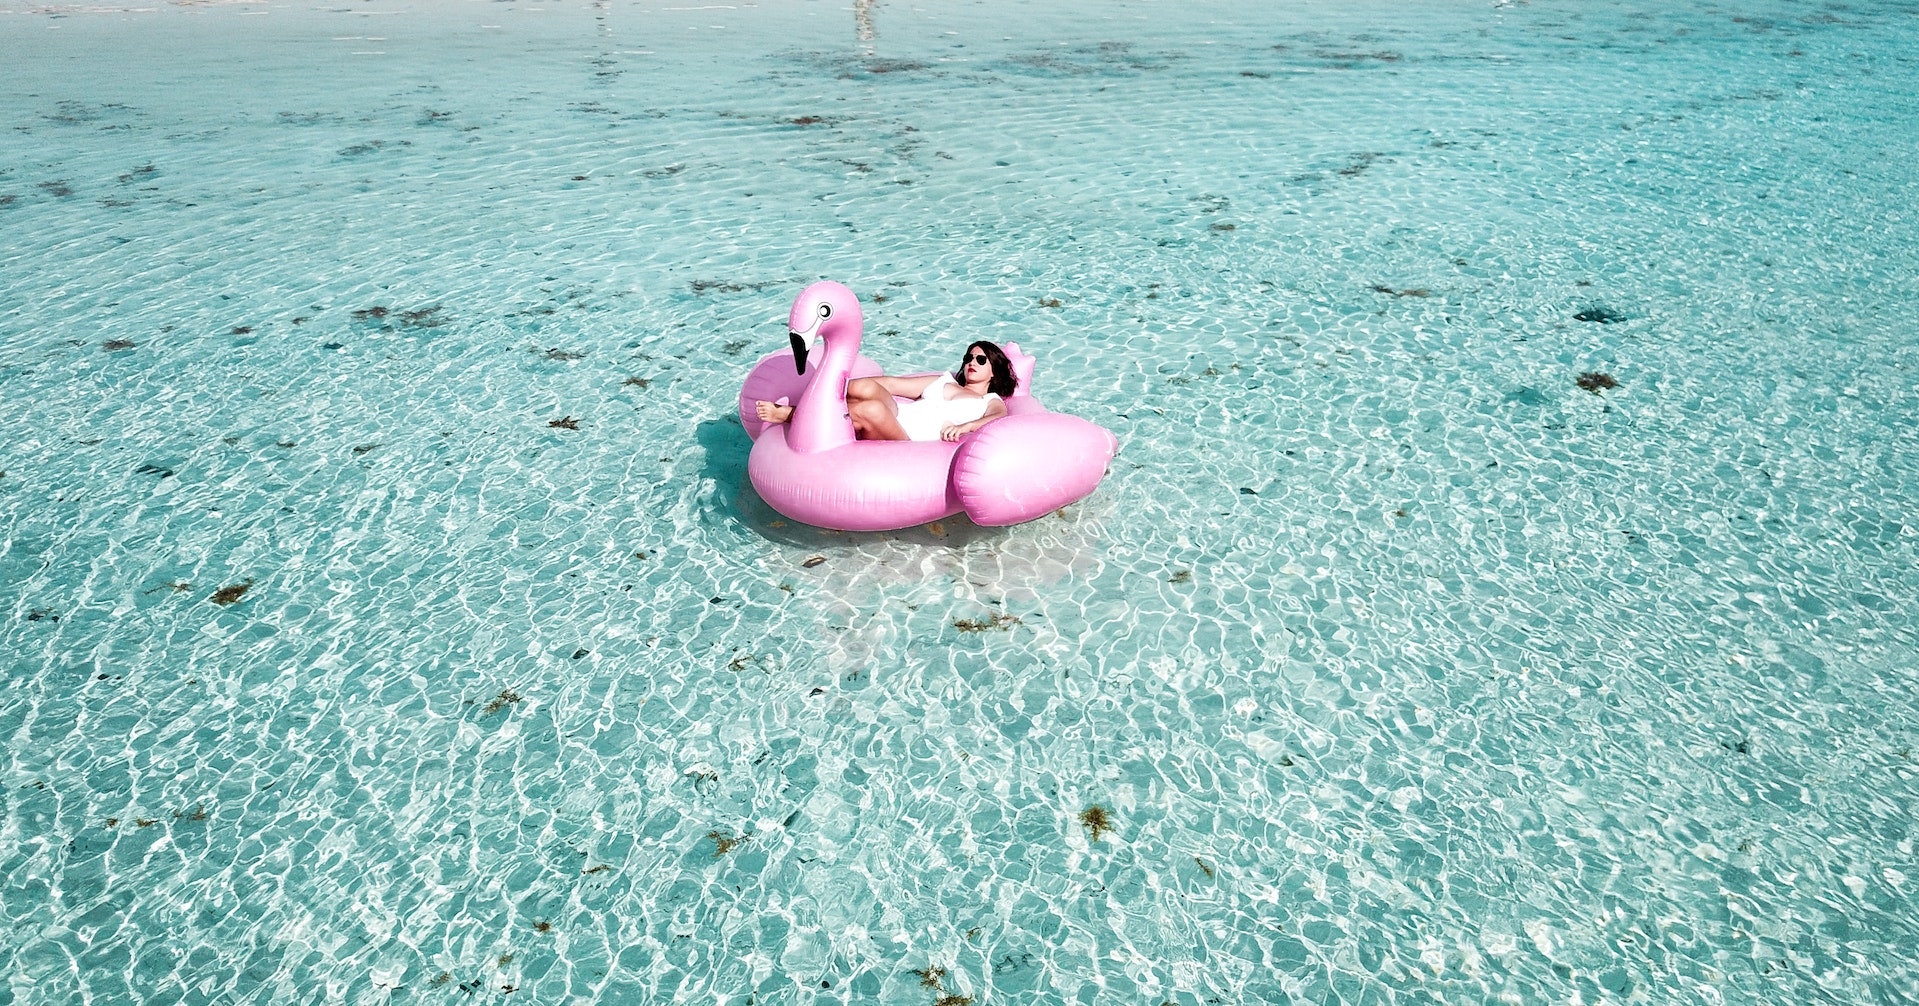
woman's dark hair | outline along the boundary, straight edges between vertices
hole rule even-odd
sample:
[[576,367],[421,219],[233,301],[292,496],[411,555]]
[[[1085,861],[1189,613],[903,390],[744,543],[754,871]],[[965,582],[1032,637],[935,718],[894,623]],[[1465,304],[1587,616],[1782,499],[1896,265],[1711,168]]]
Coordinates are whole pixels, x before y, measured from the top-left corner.
[[976,348],[983,352],[991,365],[992,377],[989,382],[989,392],[1004,398],[1011,396],[1017,387],[1017,379],[1010,360],[1001,348],[991,341],[977,341],[966,347],[961,366],[953,375],[955,382],[963,386],[967,383],[964,375],[965,363]]

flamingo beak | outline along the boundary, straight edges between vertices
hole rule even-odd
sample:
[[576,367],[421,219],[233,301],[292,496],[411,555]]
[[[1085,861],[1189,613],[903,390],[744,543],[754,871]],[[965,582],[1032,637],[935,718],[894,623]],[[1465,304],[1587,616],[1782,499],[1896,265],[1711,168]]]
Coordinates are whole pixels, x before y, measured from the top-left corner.
[[807,339],[798,332],[789,331],[789,336],[791,343],[797,374],[804,375],[806,371],[806,365],[809,347]]

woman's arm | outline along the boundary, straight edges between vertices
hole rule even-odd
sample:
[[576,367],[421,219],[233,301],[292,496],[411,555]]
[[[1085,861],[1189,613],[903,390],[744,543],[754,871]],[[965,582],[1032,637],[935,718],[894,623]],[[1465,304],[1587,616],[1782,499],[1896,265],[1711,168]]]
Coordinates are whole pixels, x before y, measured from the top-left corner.
[[1002,400],[996,395],[991,397],[984,414],[977,420],[960,424],[950,424],[942,427],[942,440],[953,441],[964,435],[975,431],[989,423],[1008,414],[1007,410]]

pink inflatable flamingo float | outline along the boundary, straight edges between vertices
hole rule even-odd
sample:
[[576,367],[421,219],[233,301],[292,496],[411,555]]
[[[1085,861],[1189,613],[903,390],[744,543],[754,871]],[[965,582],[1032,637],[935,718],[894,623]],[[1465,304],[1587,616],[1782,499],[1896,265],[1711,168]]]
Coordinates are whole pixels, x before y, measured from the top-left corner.
[[[1009,414],[955,441],[857,441],[845,402],[845,387],[852,378],[880,375],[880,368],[859,352],[864,319],[856,295],[841,283],[821,282],[806,287],[795,301],[788,322],[793,348],[764,356],[747,376],[739,398],[740,418],[755,442],[747,463],[750,479],[762,498],[783,516],[821,527],[858,531],[890,530],[918,525],[963,512],[980,525],[1008,525],[1031,520],[1088,496],[1097,486],[1117,448],[1116,439],[1103,428],[1079,418],[1047,411],[1029,392],[1034,360],[1012,343],[1004,347],[1019,379],[1018,389],[1004,403]],[[764,424],[756,417],[755,402],[791,400],[794,412],[786,423]],[[821,343],[825,354],[809,370],[808,361]]]

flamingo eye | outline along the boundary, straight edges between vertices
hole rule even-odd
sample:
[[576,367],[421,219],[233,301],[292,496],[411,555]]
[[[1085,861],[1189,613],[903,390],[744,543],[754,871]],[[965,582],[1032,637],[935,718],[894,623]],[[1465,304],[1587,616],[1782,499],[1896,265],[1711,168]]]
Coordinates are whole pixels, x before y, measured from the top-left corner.
[[819,308],[819,314],[822,319],[831,317],[832,312],[831,305],[822,303]]

